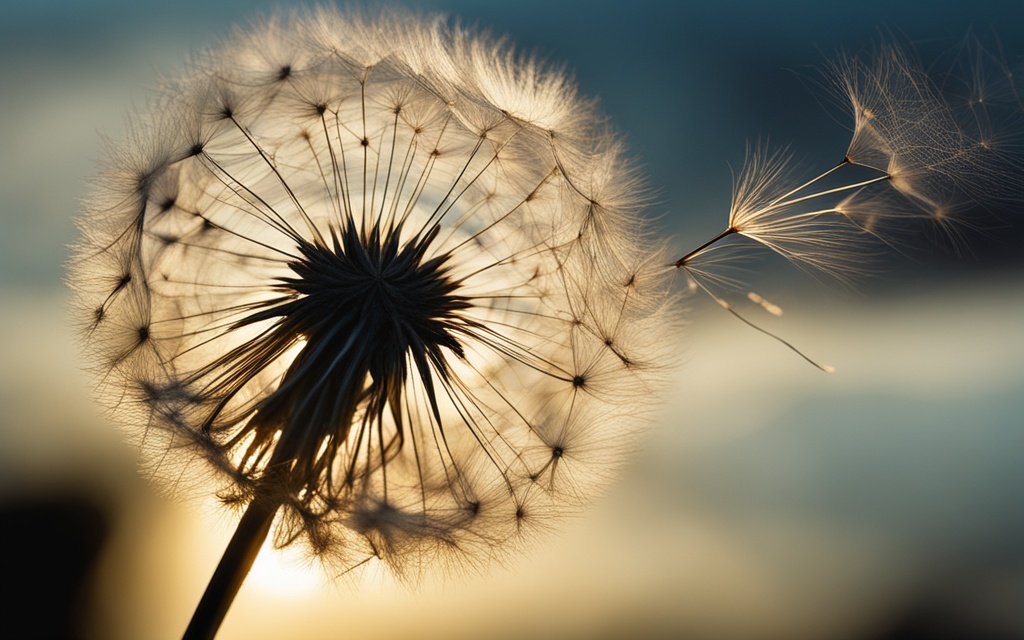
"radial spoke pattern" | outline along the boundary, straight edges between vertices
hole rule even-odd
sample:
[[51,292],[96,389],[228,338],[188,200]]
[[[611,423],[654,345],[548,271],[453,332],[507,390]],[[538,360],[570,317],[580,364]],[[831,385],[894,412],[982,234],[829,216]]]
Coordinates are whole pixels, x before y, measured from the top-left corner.
[[[113,414],[142,444],[148,470],[172,492],[213,489],[226,502],[243,505],[258,497],[282,504],[274,535],[281,546],[300,540],[342,572],[376,558],[402,574],[436,564],[449,569],[484,561],[587,500],[605,485],[640,423],[666,364],[662,350],[674,322],[665,255],[637,223],[638,186],[613,137],[590,124],[592,113],[565,79],[497,45],[440,25],[418,28],[345,22],[325,12],[319,18],[240,37],[196,67],[188,79],[167,82],[159,101],[110,160],[108,178],[83,221],[73,278],[88,344]],[[375,29],[391,30],[386,51]]]

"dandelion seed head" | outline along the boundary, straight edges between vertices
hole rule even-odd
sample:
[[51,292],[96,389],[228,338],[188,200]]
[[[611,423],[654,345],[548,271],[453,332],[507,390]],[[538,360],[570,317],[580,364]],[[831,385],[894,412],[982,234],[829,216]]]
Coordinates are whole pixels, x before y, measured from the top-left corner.
[[648,236],[640,219],[644,192],[618,141],[564,72],[518,53],[506,42],[433,18],[391,12],[371,16],[326,11],[278,19],[235,34],[224,45],[197,56],[183,75],[163,78],[151,103],[130,117],[126,139],[108,145],[106,166],[79,222],[81,235],[69,273],[77,319],[104,404],[140,447],[146,472],[172,494],[215,494],[228,505],[244,506],[258,497],[282,506],[275,525],[275,545],[303,544],[338,573],[377,563],[402,576],[486,564],[590,500],[606,486],[654,404],[642,399],[659,394],[676,317],[664,250]]

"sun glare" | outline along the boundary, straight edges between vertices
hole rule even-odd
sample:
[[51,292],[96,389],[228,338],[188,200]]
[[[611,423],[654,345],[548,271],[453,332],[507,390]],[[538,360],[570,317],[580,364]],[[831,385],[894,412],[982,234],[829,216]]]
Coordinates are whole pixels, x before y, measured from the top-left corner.
[[303,555],[293,548],[279,549],[273,548],[272,539],[268,539],[264,544],[256,560],[246,581],[265,595],[280,597],[305,598],[317,593],[321,581],[317,567],[311,566]]

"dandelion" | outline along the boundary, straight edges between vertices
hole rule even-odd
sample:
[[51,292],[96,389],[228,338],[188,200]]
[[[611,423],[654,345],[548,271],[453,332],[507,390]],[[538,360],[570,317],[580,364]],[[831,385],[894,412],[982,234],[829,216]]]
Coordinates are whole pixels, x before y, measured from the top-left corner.
[[[145,472],[170,494],[214,495],[242,516],[186,632],[186,638],[213,637],[263,543],[305,546],[334,576],[378,565],[407,580],[433,568],[452,573],[498,560],[592,499],[608,484],[660,392],[677,338],[678,304],[669,287],[677,270],[743,321],[719,291],[739,284],[721,270],[724,238],[744,236],[808,268],[846,279],[861,270],[863,238],[882,236],[888,222],[925,211],[937,218],[977,186],[978,152],[929,86],[894,52],[870,68],[846,61],[834,69],[856,117],[853,139],[840,164],[810,180],[801,179],[787,154],[754,148],[737,180],[726,231],[674,262],[641,221],[645,190],[615,136],[562,72],[518,53],[502,41],[430,18],[395,12],[369,17],[322,10],[238,32],[223,46],[197,57],[184,75],[163,80],[150,105],[131,116],[126,140],[109,146],[106,166],[79,222],[82,234],[69,270],[75,310],[103,403],[140,448]],[[782,310],[753,292],[747,299],[775,316]],[[853,180],[834,182],[839,172],[858,170]]]
[[658,391],[675,316],[666,256],[646,233],[638,215],[643,191],[617,142],[564,75],[486,36],[398,13],[371,19],[323,11],[238,33],[223,47],[199,57],[185,76],[165,80],[154,102],[132,118],[128,139],[110,148],[108,164],[84,216],[71,274],[77,314],[104,402],[142,450],[145,471],[170,493],[211,493],[242,511],[240,522],[185,635],[212,636],[267,535],[280,547],[301,543],[335,574],[378,563],[408,579],[435,565],[448,572],[489,562],[591,499],[607,483],[651,403],[635,401]]

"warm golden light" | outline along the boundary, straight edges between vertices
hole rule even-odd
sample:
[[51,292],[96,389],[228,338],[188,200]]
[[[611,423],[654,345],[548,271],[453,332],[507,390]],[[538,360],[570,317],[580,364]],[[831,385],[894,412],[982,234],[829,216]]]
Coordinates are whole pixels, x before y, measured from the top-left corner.
[[278,599],[284,597],[302,600],[316,593],[322,581],[317,573],[318,567],[310,565],[307,557],[293,549],[274,549],[272,541],[268,539],[264,544],[251,570],[247,581],[254,590],[258,590],[262,597]]

